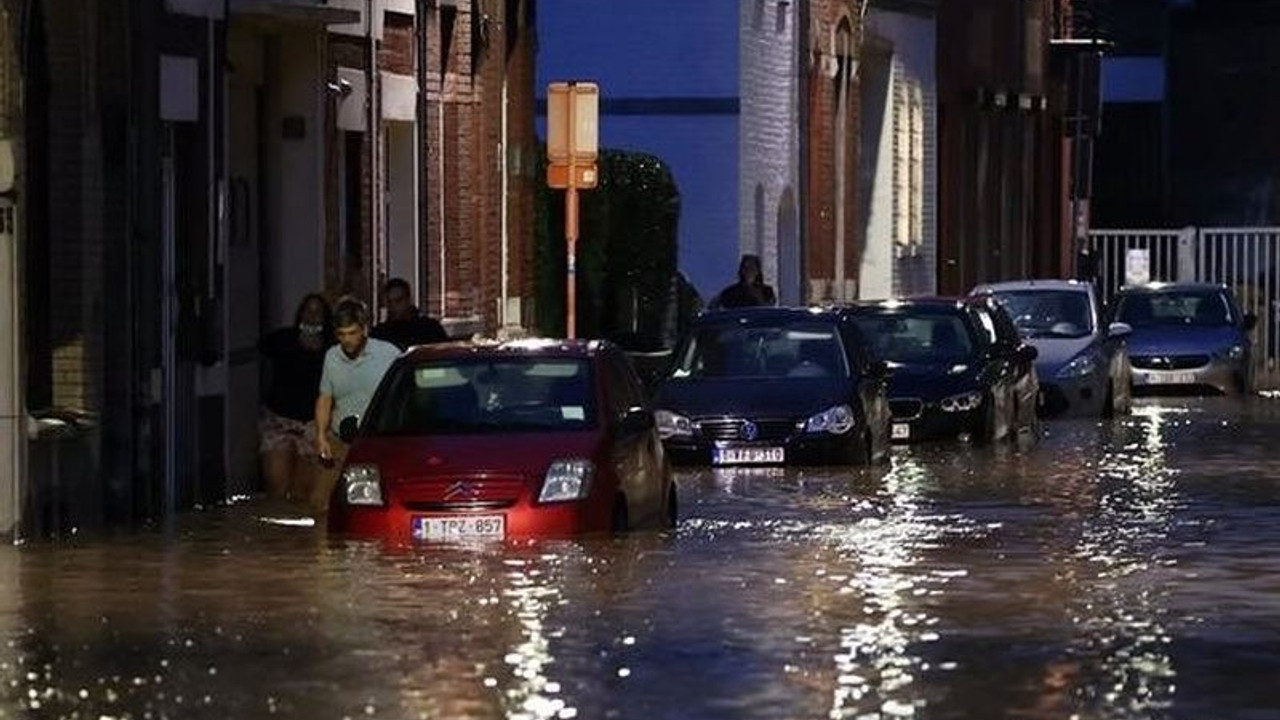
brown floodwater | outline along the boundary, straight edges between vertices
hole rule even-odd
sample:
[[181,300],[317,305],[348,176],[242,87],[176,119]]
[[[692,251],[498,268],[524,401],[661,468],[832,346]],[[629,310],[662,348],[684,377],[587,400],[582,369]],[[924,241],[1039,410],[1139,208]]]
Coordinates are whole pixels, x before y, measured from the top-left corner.
[[1280,585],[1280,400],[1144,401],[1128,419],[1052,421],[1036,445],[987,449],[948,445],[896,450],[889,466],[863,471],[697,471],[679,476],[682,518],[674,533],[458,547],[391,547],[330,537],[278,506],[252,499],[182,517],[171,530],[0,548],[0,718],[646,718],[1280,718]]

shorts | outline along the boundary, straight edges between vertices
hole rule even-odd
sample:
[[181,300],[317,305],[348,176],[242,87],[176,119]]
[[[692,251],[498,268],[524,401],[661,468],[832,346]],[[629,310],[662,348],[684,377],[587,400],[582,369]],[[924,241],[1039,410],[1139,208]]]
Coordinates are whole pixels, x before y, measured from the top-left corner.
[[304,422],[281,416],[263,407],[259,417],[260,452],[265,453],[283,447],[291,448],[299,455],[315,454],[315,444],[314,421]]

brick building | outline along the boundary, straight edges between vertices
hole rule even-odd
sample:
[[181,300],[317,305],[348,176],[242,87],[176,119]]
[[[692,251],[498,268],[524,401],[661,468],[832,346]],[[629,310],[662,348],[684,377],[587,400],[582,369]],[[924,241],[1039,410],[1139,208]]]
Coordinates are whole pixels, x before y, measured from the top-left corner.
[[124,3],[101,0],[0,0],[3,21],[20,25],[0,41],[0,140],[20,136],[17,204],[19,233],[0,232],[1,248],[21,248],[22,379],[0,386],[0,436],[25,446],[17,430],[31,414],[40,430],[30,443],[30,472],[0,475],[0,528],[19,506],[32,533],[148,517],[247,491],[256,486],[259,371],[256,341],[262,332],[292,321],[295,306],[305,293],[356,294],[377,303],[375,289],[392,274],[409,278],[422,303],[462,333],[519,320],[530,289],[533,0],[166,0],[162,3]]
[[939,198],[938,282],[940,293],[965,293],[977,282],[1013,278],[1071,274],[1069,204],[1066,194],[1070,178],[1069,147],[1065,142],[1065,78],[1054,62],[1053,42],[1070,16],[1064,14],[1068,4],[1062,0],[976,0],[964,3],[938,3]]

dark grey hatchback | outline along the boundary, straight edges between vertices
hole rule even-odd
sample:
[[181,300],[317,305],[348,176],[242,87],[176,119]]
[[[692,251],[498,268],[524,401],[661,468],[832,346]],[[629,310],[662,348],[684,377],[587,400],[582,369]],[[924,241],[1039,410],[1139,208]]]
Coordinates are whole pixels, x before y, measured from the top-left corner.
[[700,315],[679,346],[672,368],[657,387],[654,405],[660,435],[672,460],[687,464],[736,465],[829,465],[873,462],[888,456],[890,416],[886,395],[887,367],[872,357],[852,320],[840,310],[765,308],[746,308]]

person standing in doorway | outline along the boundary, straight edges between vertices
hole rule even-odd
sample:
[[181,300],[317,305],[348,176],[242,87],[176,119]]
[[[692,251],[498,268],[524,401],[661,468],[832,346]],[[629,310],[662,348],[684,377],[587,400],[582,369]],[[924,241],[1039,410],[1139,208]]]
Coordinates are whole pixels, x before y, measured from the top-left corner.
[[303,298],[296,311],[293,325],[275,330],[260,339],[258,348],[267,365],[266,387],[259,422],[261,468],[267,491],[271,496],[291,499],[297,494],[306,492],[310,484],[303,476],[312,474],[315,465],[309,463],[316,393],[326,352],[332,341],[333,326],[331,307],[321,295],[312,293]]
[[331,493],[347,449],[337,435],[337,430],[342,421],[349,417],[362,418],[371,399],[383,377],[400,352],[395,345],[369,336],[369,322],[367,306],[357,299],[343,299],[335,308],[334,323],[338,344],[326,352],[319,384],[319,395],[315,402],[315,438],[317,455],[326,467],[310,496],[312,509],[318,513],[326,512]]
[[773,288],[764,282],[759,255],[744,254],[741,259],[738,272],[738,282],[723,289],[716,299],[716,308],[733,308],[757,306],[775,306],[777,302]]
[[439,321],[424,314],[413,303],[410,283],[401,278],[393,278],[387,281],[383,289],[383,300],[387,310],[387,320],[373,329],[372,337],[392,343],[402,350],[414,346],[448,341],[448,335]]

